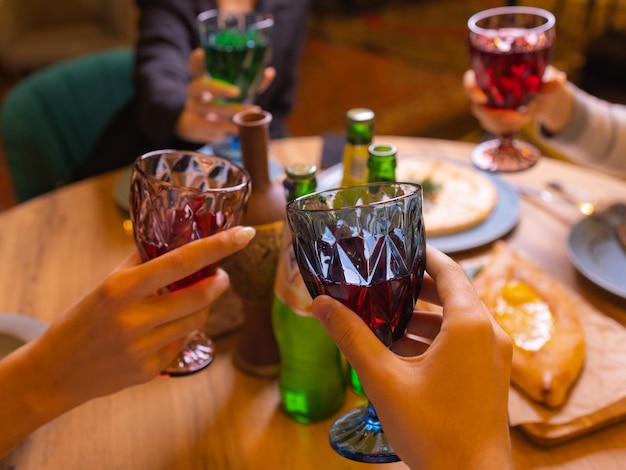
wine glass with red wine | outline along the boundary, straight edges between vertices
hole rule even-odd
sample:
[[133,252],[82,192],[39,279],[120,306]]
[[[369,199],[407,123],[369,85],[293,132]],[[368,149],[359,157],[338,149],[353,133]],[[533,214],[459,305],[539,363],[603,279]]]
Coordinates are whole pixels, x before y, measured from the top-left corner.
[[[425,232],[422,215],[422,188],[418,184],[387,182],[324,191],[301,197],[287,204],[287,215],[298,265],[312,298],[322,294],[332,296],[357,313],[384,344],[389,347],[404,334],[420,291],[425,267]],[[331,427],[329,436],[331,445],[340,455],[356,461],[374,463],[393,462],[399,460],[384,433],[372,404],[368,403],[349,412],[337,420]]]
[[[555,37],[555,18],[553,14],[543,9],[523,6],[513,6],[488,9],[475,14],[468,20],[469,38],[469,57],[471,69],[475,72],[477,84],[487,97],[487,107],[523,111],[539,90],[545,70],[550,63]],[[524,170],[535,164],[541,155],[538,149],[527,143],[514,139],[514,133],[509,133],[479,144],[472,153],[471,158],[474,165],[483,170],[494,172],[510,172]]]
[[[130,211],[136,245],[143,261],[152,259],[194,240],[209,236],[238,224],[243,213],[250,193],[250,177],[244,169],[226,159],[190,151],[168,150],[159,150],[142,155],[135,161],[131,178]],[[202,331],[197,331],[188,341],[185,347],[170,365],[161,374],[167,376],[185,376],[202,370],[212,362],[214,348],[211,339]],[[185,287],[214,274],[218,263],[205,267],[197,272],[166,287],[167,292]]]

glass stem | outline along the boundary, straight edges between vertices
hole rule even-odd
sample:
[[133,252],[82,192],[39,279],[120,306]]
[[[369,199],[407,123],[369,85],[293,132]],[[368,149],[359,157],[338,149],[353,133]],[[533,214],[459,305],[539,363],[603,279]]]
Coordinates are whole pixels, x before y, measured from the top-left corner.
[[364,415],[364,419],[370,427],[376,427],[376,429],[380,429],[381,427],[380,421],[378,417],[374,407],[372,403],[368,399],[367,407]]
[[513,133],[506,133],[499,136],[500,148],[501,150],[510,149],[514,148],[514,147],[513,143],[515,134]]

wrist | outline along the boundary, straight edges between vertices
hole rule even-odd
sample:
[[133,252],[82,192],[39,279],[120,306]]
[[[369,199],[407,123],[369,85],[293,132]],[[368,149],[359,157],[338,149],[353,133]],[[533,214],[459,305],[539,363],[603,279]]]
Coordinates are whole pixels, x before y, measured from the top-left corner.
[[568,87],[564,85],[558,88],[551,96],[545,97],[543,105],[537,114],[536,119],[544,136],[551,137],[564,131],[571,122],[574,114],[574,99],[572,94]]
[[37,429],[66,411],[58,399],[58,394],[56,390],[49,387],[48,375],[44,369],[45,365],[41,359],[36,340],[23,346],[0,361],[0,402],[4,404],[0,413],[0,419],[5,423],[11,423],[7,431],[0,440],[0,458],[7,453]]

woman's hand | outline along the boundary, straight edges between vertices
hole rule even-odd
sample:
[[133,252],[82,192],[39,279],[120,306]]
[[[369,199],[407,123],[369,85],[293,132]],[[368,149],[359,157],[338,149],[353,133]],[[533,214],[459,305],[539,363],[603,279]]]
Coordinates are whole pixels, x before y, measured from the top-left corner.
[[[368,397],[372,402],[395,451],[412,468],[511,468],[510,446],[507,417],[507,406],[512,350],[510,338],[499,327],[486,307],[480,300],[463,270],[449,258],[434,248],[427,247],[427,272],[420,297],[425,301],[443,305],[443,315],[416,311],[408,329],[409,336],[393,346],[396,354],[385,347],[358,316],[338,302],[324,295],[314,299],[313,311],[358,374]],[[434,339],[429,347],[409,339],[411,335]]]
[[[192,78],[187,87],[187,100],[185,106],[176,123],[176,133],[178,137],[190,142],[201,143],[208,143],[218,141],[228,135],[237,133],[237,126],[231,121],[234,114],[244,110],[259,110],[255,105],[232,102],[224,103],[224,99],[237,98],[241,92],[238,87],[212,78],[207,73],[203,48],[198,48],[191,52],[189,60],[189,67]],[[264,78],[260,88],[261,92],[267,88],[277,73],[273,67],[267,67],[264,72]]]
[[188,335],[202,327],[208,314],[208,306],[225,291],[229,284],[228,274],[220,269],[212,276],[182,289],[162,294],[156,293],[166,286],[245,247],[254,236],[255,230],[250,227],[235,227],[212,236],[195,241],[142,264],[137,252],[133,252],[121,266],[107,277],[103,282],[55,321],[43,335],[0,361],[0,401],[3,405],[1,416],[11,423],[11,431],[0,438],[0,456],[39,426],[67,411],[93,398],[109,394],[152,379],[169,364],[182,348]]
[[565,85],[567,78],[565,73],[549,65],[544,75],[543,83],[538,93],[530,103],[522,110],[499,109],[487,106],[487,97],[477,84],[474,72],[470,70],[466,71],[463,78],[463,86],[472,103],[471,108],[472,113],[479,121],[482,128],[496,135],[516,133],[530,121],[536,120],[551,133],[557,133],[563,130],[571,120],[573,113],[573,98]]

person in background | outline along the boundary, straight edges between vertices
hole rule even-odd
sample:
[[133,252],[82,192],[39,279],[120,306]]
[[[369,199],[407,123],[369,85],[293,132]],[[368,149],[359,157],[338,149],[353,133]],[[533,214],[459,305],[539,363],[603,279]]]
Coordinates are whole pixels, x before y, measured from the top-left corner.
[[500,328],[487,308],[481,301],[462,268],[441,252],[429,246],[427,250],[427,271],[419,299],[443,306],[443,314],[415,312],[407,331],[432,343],[428,346],[407,336],[394,344],[394,351],[388,350],[356,314],[331,297],[319,296],[313,301],[313,312],[358,374],[367,396],[373,404],[394,450],[411,469],[513,469],[508,422],[508,399],[512,354],[512,346],[509,336]]
[[464,87],[472,103],[472,112],[485,130],[495,134],[519,130],[531,121],[535,129],[534,135],[539,143],[555,151],[571,161],[626,178],[626,106],[599,99],[585,92],[567,80],[565,73],[549,66],[544,77],[544,82],[539,93],[523,111],[518,111],[490,108],[486,105],[486,97],[476,83],[474,72],[470,70],[465,72],[463,80]]
[[[139,30],[135,54],[134,81],[135,93],[131,100],[113,119],[100,137],[89,157],[77,171],[76,180],[131,164],[141,154],[161,148],[196,149],[221,139],[224,135],[236,132],[236,127],[231,121],[232,116],[241,110],[257,106],[271,113],[273,118],[270,128],[270,138],[287,137],[288,131],[285,120],[294,105],[297,69],[306,33],[310,0],[136,0],[139,8]],[[197,27],[197,16],[200,12],[216,8],[245,12],[255,10],[272,14],[274,18],[271,65],[266,70],[260,93],[254,105],[218,104],[218,99],[238,96],[238,88],[219,85],[207,79],[211,72],[206,70],[203,51],[199,46]]]
[[204,324],[210,304],[229,286],[229,278],[225,271],[218,269],[216,274],[185,288],[163,295],[156,294],[160,289],[199,270],[245,247],[255,234],[253,227],[235,227],[215,235],[192,242],[143,264],[136,250],[98,286],[57,319],[41,336],[19,348],[0,361],[0,420],[3,424],[0,434],[0,459],[36,429],[68,411],[88,401],[152,379],[169,364],[180,351],[189,335]]

